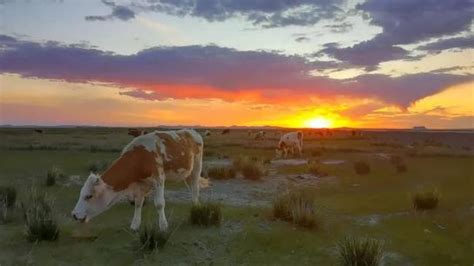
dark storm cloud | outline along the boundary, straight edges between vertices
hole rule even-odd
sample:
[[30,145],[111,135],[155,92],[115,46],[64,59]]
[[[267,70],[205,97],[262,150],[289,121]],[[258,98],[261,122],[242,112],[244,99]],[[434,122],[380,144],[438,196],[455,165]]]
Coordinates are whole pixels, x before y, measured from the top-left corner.
[[[474,1],[470,0],[447,1],[431,0],[399,0],[395,1],[391,0],[369,0],[356,6],[357,11],[362,12],[369,16],[370,24],[381,27],[382,32],[378,34],[372,39],[349,47],[328,49],[324,50],[326,54],[355,65],[365,66],[372,68],[376,67],[379,63],[391,60],[404,59],[409,53],[396,45],[412,44],[432,38],[447,36],[468,31],[472,23],[472,15],[474,12]],[[431,52],[435,52],[445,48],[453,43],[445,43],[438,46],[434,45],[427,48]]]
[[0,73],[14,73],[22,76],[75,82],[103,83],[130,89],[122,94],[142,99],[220,98],[229,101],[240,100],[238,95],[258,95],[254,100],[260,102],[307,101],[312,97],[326,97],[345,96],[365,98],[375,98],[394,104],[405,107],[417,100],[438,92],[451,85],[466,81],[472,80],[472,76],[467,76],[437,73],[423,73],[395,77],[368,74],[345,80],[338,80],[310,75],[311,71],[336,67],[336,62],[309,61],[299,56],[289,56],[263,51],[240,51],[233,49],[210,46],[156,47],[144,50],[132,55],[120,55],[78,45],[63,45],[56,42],[38,43],[18,40],[8,36],[0,36]]

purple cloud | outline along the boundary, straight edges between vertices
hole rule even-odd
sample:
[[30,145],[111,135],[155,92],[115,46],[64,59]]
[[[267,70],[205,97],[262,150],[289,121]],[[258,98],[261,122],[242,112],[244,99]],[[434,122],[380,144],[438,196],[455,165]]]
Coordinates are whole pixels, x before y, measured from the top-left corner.
[[263,51],[242,51],[214,46],[157,47],[144,50],[132,55],[121,55],[76,45],[62,45],[54,42],[40,43],[18,40],[8,36],[0,36],[0,73],[15,73],[25,77],[60,80],[71,82],[96,82],[131,89],[123,94],[142,99],[191,98],[219,98],[230,101],[242,99],[246,95],[254,95],[248,99],[261,102],[306,101],[312,97],[325,98],[339,96],[348,96],[364,98],[376,98],[386,102],[405,107],[417,100],[440,91],[451,85],[466,81],[472,80],[472,76],[435,73],[412,74],[399,77],[391,77],[384,75],[372,75],[368,74],[345,80],[336,80],[325,77],[317,77],[310,74],[312,70],[333,67],[334,62],[311,62],[299,56],[289,56]]
[[[348,47],[341,48],[335,47],[321,51],[328,55],[351,64],[375,68],[379,63],[392,60],[405,59],[410,60],[409,53],[396,45],[412,44],[432,38],[453,35],[459,33],[468,31],[472,21],[472,15],[474,12],[474,2],[470,0],[449,1],[427,0],[400,0],[396,1],[388,0],[369,0],[356,6],[357,10],[369,15],[371,25],[382,27],[382,32],[376,35],[373,39]],[[445,44],[438,47],[434,46],[428,47],[432,53],[440,50]]]
[[105,21],[115,19],[117,19],[125,21],[135,18],[135,12],[128,7],[119,5],[116,5],[114,2],[108,1],[103,0],[102,2],[108,6],[112,7],[112,13],[108,15],[100,16],[87,16],[86,15],[85,20],[90,21]]
[[457,48],[461,49],[474,48],[474,39],[473,35],[468,37],[460,37],[441,40],[424,45],[419,47],[418,49],[427,51],[435,53],[445,50],[450,49]]

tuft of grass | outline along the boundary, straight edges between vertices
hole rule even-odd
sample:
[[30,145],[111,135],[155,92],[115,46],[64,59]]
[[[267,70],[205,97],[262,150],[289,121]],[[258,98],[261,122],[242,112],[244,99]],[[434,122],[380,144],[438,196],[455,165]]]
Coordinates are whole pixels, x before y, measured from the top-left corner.
[[96,160],[98,161],[93,161],[89,163],[88,168],[89,171],[95,173],[101,172],[105,170],[106,170],[109,165],[109,162],[105,160]]
[[263,167],[260,162],[250,161],[246,161],[242,166],[241,170],[242,174],[245,179],[254,180],[260,180],[265,174],[265,172]]
[[11,208],[15,205],[17,194],[15,187],[9,186],[1,186],[0,189],[0,200],[4,203],[6,207]]
[[24,214],[26,225],[26,236],[27,240],[31,242],[46,241],[53,241],[58,239],[59,233],[59,228],[57,223],[53,216],[50,200],[48,199],[46,194],[39,195],[33,192],[30,200],[24,208]]
[[383,252],[383,246],[382,242],[377,240],[365,238],[344,238],[343,240],[339,241],[337,245],[339,259],[341,265],[350,266],[357,266],[361,265],[368,266],[373,266],[380,265],[382,260]]
[[246,160],[244,157],[239,156],[234,158],[233,159],[232,166],[236,171],[240,171],[242,168]]
[[213,225],[218,226],[222,223],[222,216],[221,207],[219,204],[211,203],[205,203],[203,204],[199,204],[191,206],[190,215],[190,220],[191,224],[195,225],[208,227]]
[[437,190],[433,188],[433,190],[421,192],[418,192],[413,195],[412,201],[414,209],[419,211],[426,210],[434,209],[438,206],[439,200],[439,194]]
[[55,166],[53,166],[47,171],[45,185],[49,187],[50,186],[54,186],[56,183],[56,179],[64,176],[63,172],[57,167]]
[[155,250],[159,248],[163,248],[169,240],[171,233],[168,231],[163,231],[159,230],[159,228],[156,223],[150,223],[142,226],[141,227],[138,234],[138,238],[140,246],[140,250],[144,251],[148,251],[150,252]]
[[272,213],[274,218],[279,219],[310,229],[316,229],[320,226],[320,222],[316,214],[316,208],[314,204],[314,199],[310,193],[306,191],[302,190],[295,190],[286,193],[276,198],[273,202]]
[[407,166],[405,164],[401,163],[402,164],[398,164],[395,166],[397,173],[403,173],[407,172]]
[[357,174],[362,175],[369,174],[371,169],[370,170],[370,166],[367,162],[363,161],[358,161],[354,163],[354,169]]
[[213,179],[222,180],[227,179],[231,179],[235,178],[237,173],[235,169],[232,167],[216,167],[208,170],[208,176]]
[[393,156],[390,159],[391,164],[394,165],[395,169],[396,169],[397,173],[403,173],[407,172],[407,167],[402,157],[397,155]]

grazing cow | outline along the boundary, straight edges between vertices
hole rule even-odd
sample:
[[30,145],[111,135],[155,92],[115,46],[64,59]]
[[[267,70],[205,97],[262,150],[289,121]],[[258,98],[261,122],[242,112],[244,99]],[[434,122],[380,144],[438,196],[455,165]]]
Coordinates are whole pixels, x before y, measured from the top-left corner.
[[42,129],[34,129],[35,132],[41,134],[44,132]]
[[206,137],[211,136],[211,132],[208,130],[207,129],[204,133],[205,138]]
[[135,137],[136,137],[146,134],[143,130],[133,129],[129,129],[128,134],[129,135]]
[[264,131],[261,131],[257,132],[255,136],[255,140],[265,140],[266,134],[266,132]]
[[224,134],[222,135],[230,133],[230,130],[228,129],[224,129],[221,134]]
[[86,222],[108,209],[120,200],[127,199],[134,202],[135,210],[130,228],[137,231],[140,226],[141,220],[141,210],[146,196],[153,192],[154,205],[157,209],[159,217],[159,230],[166,230],[168,226],[164,210],[165,206],[164,191],[165,180],[182,180],[191,184],[192,200],[194,204],[198,203],[199,189],[207,184],[201,176],[203,149],[203,139],[196,131],[184,129],[176,131],[156,131],[135,138],[124,148],[120,156],[101,176],[91,173],[81,189],[78,201],[72,212],[73,218],[82,222]]
[[303,134],[300,130],[295,132],[290,132],[285,134],[281,137],[279,142],[278,147],[276,150],[277,157],[282,157],[286,158],[288,154],[288,150],[289,152],[290,150],[293,155],[295,152],[295,147],[297,150],[300,157],[302,155],[303,143]]

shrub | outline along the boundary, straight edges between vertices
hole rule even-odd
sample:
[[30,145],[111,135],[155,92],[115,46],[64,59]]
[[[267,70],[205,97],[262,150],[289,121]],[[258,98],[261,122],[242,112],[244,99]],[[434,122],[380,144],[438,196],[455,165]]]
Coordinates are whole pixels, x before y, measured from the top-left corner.
[[227,179],[235,178],[236,176],[236,171],[234,168],[226,167],[216,167],[208,170],[208,176],[211,178],[220,180]]
[[24,211],[24,215],[26,224],[26,236],[28,241],[33,242],[45,240],[48,241],[53,241],[57,239],[59,235],[59,230],[58,225],[53,216],[52,209],[49,201],[46,195],[40,195],[33,193],[29,202],[25,207]]
[[419,192],[414,195],[412,200],[415,210],[427,210],[436,208],[439,202],[439,194],[436,189],[430,190],[432,191]]
[[241,172],[245,179],[255,180],[259,180],[260,179],[264,176],[265,172],[262,165],[260,163],[252,161],[247,161],[242,165]]
[[316,215],[316,209],[314,204],[314,200],[310,193],[306,191],[300,190],[291,191],[282,195],[274,200],[273,203],[272,213],[274,218],[279,219],[310,229],[319,227],[319,221]]
[[360,175],[364,175],[370,173],[370,165],[366,162],[362,161],[358,161],[354,163],[354,168],[356,173]]
[[191,206],[190,215],[190,220],[191,224],[196,225],[208,227],[213,225],[220,226],[222,219],[221,207],[219,204],[211,203],[205,203],[203,204],[199,204]]
[[104,160],[97,160],[99,161],[94,161],[89,163],[88,170],[91,172],[97,173],[102,171],[106,170],[109,164],[109,162]]
[[350,265],[357,266],[362,265],[373,266],[380,265],[382,259],[383,253],[383,246],[382,242],[376,240],[365,238],[345,238],[337,244],[338,252],[341,265]]
[[54,186],[56,182],[56,179],[64,176],[64,175],[61,170],[57,167],[56,166],[52,166],[47,172],[46,177],[46,186]]
[[156,223],[149,223],[151,224],[146,224],[141,227],[138,235],[139,239],[140,246],[140,250],[147,251],[152,251],[159,248],[163,248],[169,240],[170,235],[170,231],[160,231]]
[[16,201],[17,193],[15,188],[10,186],[4,186],[0,187],[0,199],[3,203],[4,201],[5,206],[9,208],[13,207]]

